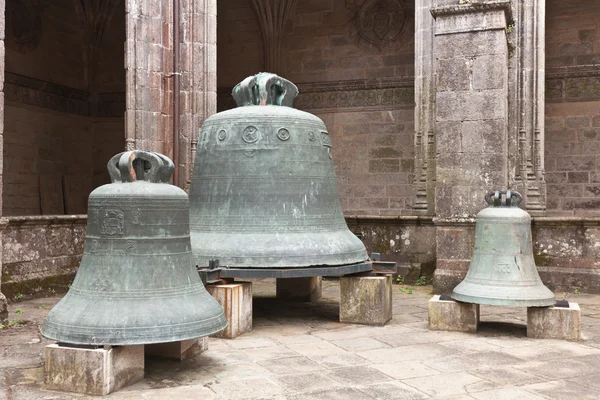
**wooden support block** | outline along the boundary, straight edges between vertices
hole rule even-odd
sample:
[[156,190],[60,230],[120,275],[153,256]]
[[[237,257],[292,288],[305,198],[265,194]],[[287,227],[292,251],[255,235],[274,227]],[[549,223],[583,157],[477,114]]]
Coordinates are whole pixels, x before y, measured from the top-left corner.
[[205,286],[207,290],[217,301],[223,307],[226,318],[229,324],[225,329],[213,335],[215,337],[232,339],[252,330],[252,282],[235,282],[228,284],[210,284]]
[[60,346],[56,344],[45,346],[44,355],[45,389],[96,395],[106,395],[143,379],[144,375],[144,345],[110,347],[94,349]]
[[569,307],[529,307],[527,310],[527,336],[531,338],[559,339],[570,340],[579,340],[581,337],[581,311],[578,303],[569,302]]
[[370,325],[383,325],[392,319],[392,278],[389,276],[344,276],[340,278],[340,322],[354,323]]
[[200,337],[202,338],[180,341],[145,345],[145,356],[170,359],[182,361],[208,350],[208,337]]
[[276,279],[276,297],[282,300],[304,302],[313,302],[321,298],[322,292],[322,277],[304,277],[300,278],[280,278]]
[[477,332],[480,316],[480,306],[476,304],[458,302],[454,300],[440,300],[440,295],[435,295],[429,301],[428,307],[429,311],[429,329],[434,330],[440,330],[466,332]]

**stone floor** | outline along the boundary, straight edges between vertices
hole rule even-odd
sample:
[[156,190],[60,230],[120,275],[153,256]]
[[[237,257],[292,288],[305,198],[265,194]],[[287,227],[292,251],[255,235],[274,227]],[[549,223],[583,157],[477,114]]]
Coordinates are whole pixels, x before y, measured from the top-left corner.
[[[253,332],[233,340],[210,339],[210,350],[184,363],[147,360],[145,380],[111,395],[109,399],[384,399],[508,400],[563,399],[569,400],[600,399],[600,296],[584,295],[569,295],[569,300],[579,302],[583,311],[583,340],[579,342],[548,340],[532,340],[525,337],[526,310],[482,306],[482,323],[479,334],[432,332],[427,330],[427,302],[431,295],[431,287],[415,287],[411,294],[406,286],[394,286],[394,319],[386,327],[376,327],[342,324],[338,322],[339,285],[336,281],[324,281],[323,298],[315,303],[286,303],[274,299],[274,280],[255,281],[255,315]],[[22,302],[10,306],[10,320],[20,319],[25,323],[0,331],[0,399],[81,399],[87,396],[48,391],[42,388],[42,349],[49,342],[41,338],[38,329],[48,309],[60,299],[53,297]]]

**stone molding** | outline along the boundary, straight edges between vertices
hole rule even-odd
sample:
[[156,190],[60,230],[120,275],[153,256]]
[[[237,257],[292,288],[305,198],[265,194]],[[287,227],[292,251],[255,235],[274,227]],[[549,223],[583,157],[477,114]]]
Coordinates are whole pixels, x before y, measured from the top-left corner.
[[[539,227],[554,226],[567,227],[589,227],[600,226],[600,217],[585,217],[563,216],[532,216],[532,226]],[[430,218],[431,222],[437,226],[454,226],[458,227],[463,226],[475,226],[476,218]],[[427,217],[420,217],[424,222]]]
[[90,92],[73,88],[9,72],[5,72],[5,101],[13,101],[32,106],[49,109],[55,111],[84,116],[107,117],[122,117],[125,110],[125,93],[97,93],[97,104],[95,112],[90,106],[89,102]]
[[490,1],[472,3],[449,5],[443,5],[439,6],[435,5],[431,8],[431,13],[433,17],[455,15],[502,10],[505,12],[508,20],[512,19],[511,6],[511,0],[488,0]]
[[391,224],[395,225],[399,224],[406,225],[434,225],[434,220],[432,216],[413,216],[409,215],[387,216],[354,216],[350,215],[344,217],[347,222],[352,224],[363,223],[361,224],[370,223],[381,225],[386,224]]
[[0,219],[0,225],[4,219],[7,222],[1,226],[10,228],[14,227],[31,226],[42,226],[80,224],[87,224],[87,215],[51,215],[47,216],[43,215],[37,216],[24,216],[4,217]]
[[[297,85],[300,92],[293,107],[304,110],[351,109],[357,108],[366,109],[391,109],[406,106],[412,107],[414,103],[414,77],[403,77],[392,79],[361,80],[303,83]],[[219,88],[218,93],[218,109],[221,111],[235,107],[230,88]]]
[[553,102],[600,101],[600,65],[596,64],[594,65],[587,65],[551,68],[546,71],[546,102]]
[[436,27],[435,34],[438,35],[473,32],[502,29],[506,29],[507,21],[506,13],[504,9],[496,9],[483,11],[477,9],[471,10],[467,13],[445,14],[439,14],[435,15],[436,21]]

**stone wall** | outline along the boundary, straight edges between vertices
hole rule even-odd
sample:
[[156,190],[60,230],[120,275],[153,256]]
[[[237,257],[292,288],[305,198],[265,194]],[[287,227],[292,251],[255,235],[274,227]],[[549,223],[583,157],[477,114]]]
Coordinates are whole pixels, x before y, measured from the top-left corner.
[[[534,217],[532,224],[532,231],[534,259],[543,282],[552,290],[560,294],[561,292],[572,293],[576,289],[582,292],[591,293],[598,293],[600,289],[598,285],[600,278],[600,219],[587,217]],[[448,242],[443,244],[454,248],[453,261],[457,264],[469,265],[474,250],[474,224],[466,222],[462,227],[454,227],[454,235],[447,235]],[[434,292],[439,293],[449,293],[463,279],[464,275],[452,273],[458,270],[467,271],[462,268],[454,268],[450,265],[439,266],[439,260],[434,283]]]
[[[361,7],[362,1],[329,0],[325,1],[303,1],[298,1],[293,16],[286,24],[282,67],[285,72],[280,74],[299,85],[300,93],[295,103],[297,108],[311,112],[323,119],[332,138],[337,179],[345,214],[356,216],[409,214],[411,210],[413,195],[412,183],[414,179],[414,82],[414,6],[412,2],[381,2],[386,13],[377,14],[375,6]],[[218,47],[219,111],[233,106],[230,95],[231,88],[245,77],[261,71],[264,67],[262,37],[256,15],[248,0],[236,0],[219,4]],[[372,23],[376,14],[383,19],[379,25]]]
[[583,0],[568,1],[549,0],[547,6],[546,39],[546,134],[545,157],[548,204],[548,210],[554,213],[564,215],[598,215],[600,207],[600,8],[596,3]]
[[6,129],[3,152],[5,177],[3,191],[3,215],[76,214],[85,213],[87,209],[87,197],[93,188],[108,181],[106,170],[107,159],[124,148],[124,91],[125,81],[123,65],[124,19],[124,2],[116,2],[115,8],[103,25],[97,20],[95,26],[101,26],[105,33],[101,40],[93,42],[86,22],[90,15],[85,16],[84,4],[63,0],[49,3],[42,8],[31,5],[31,0],[15,0],[9,5],[6,15],[7,37],[5,87],[6,97],[5,119]]
[[[69,208],[78,200],[70,197],[87,196],[92,186],[92,138],[89,118],[21,104],[16,102],[7,101],[5,107],[4,166],[3,215],[8,216],[19,215],[64,214],[63,179],[71,186],[68,196]],[[71,187],[85,185],[81,189]]]
[[394,217],[386,217],[354,218],[350,217],[346,219],[350,230],[361,238],[370,255],[375,252],[380,253],[382,261],[393,261],[397,263],[398,272],[408,284],[422,276],[430,278],[435,268],[435,251],[436,229],[431,217],[407,216]]
[[85,238],[86,216],[34,216],[32,217],[8,217],[8,224],[3,232],[2,255],[2,291],[9,300],[16,300],[20,297],[19,293],[25,298],[47,296],[59,292],[64,292],[72,281],[79,265],[83,251]]

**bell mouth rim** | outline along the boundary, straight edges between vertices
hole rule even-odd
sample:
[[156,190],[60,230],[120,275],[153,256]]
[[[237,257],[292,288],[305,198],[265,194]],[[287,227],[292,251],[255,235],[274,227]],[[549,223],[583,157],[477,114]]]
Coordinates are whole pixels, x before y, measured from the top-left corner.
[[[453,291],[451,295],[452,299],[459,302],[472,304],[496,306],[511,307],[547,307],[554,306],[556,302],[556,298],[553,293],[551,298],[535,299],[518,299],[516,300],[507,298],[491,297],[480,297],[461,294]],[[509,302],[513,304],[506,304]]]
[[[68,335],[54,335],[45,331],[46,325],[45,322],[40,332],[44,338],[68,345],[68,344],[88,346],[98,346],[109,345],[113,346],[157,344],[164,343],[168,343],[194,339],[212,335],[221,331],[227,328],[229,323],[223,313],[212,318],[218,320],[223,319],[224,323],[219,324],[217,327],[204,331],[199,335],[195,332],[173,336],[165,337],[161,337],[158,335],[152,335],[144,339],[136,340],[136,338],[125,340],[106,340],[96,339],[93,343],[89,340],[80,339],[85,336],[89,337],[89,334],[82,334],[79,338],[75,337],[67,337]],[[159,329],[168,327],[166,325],[161,327],[153,327],[153,329]]]

